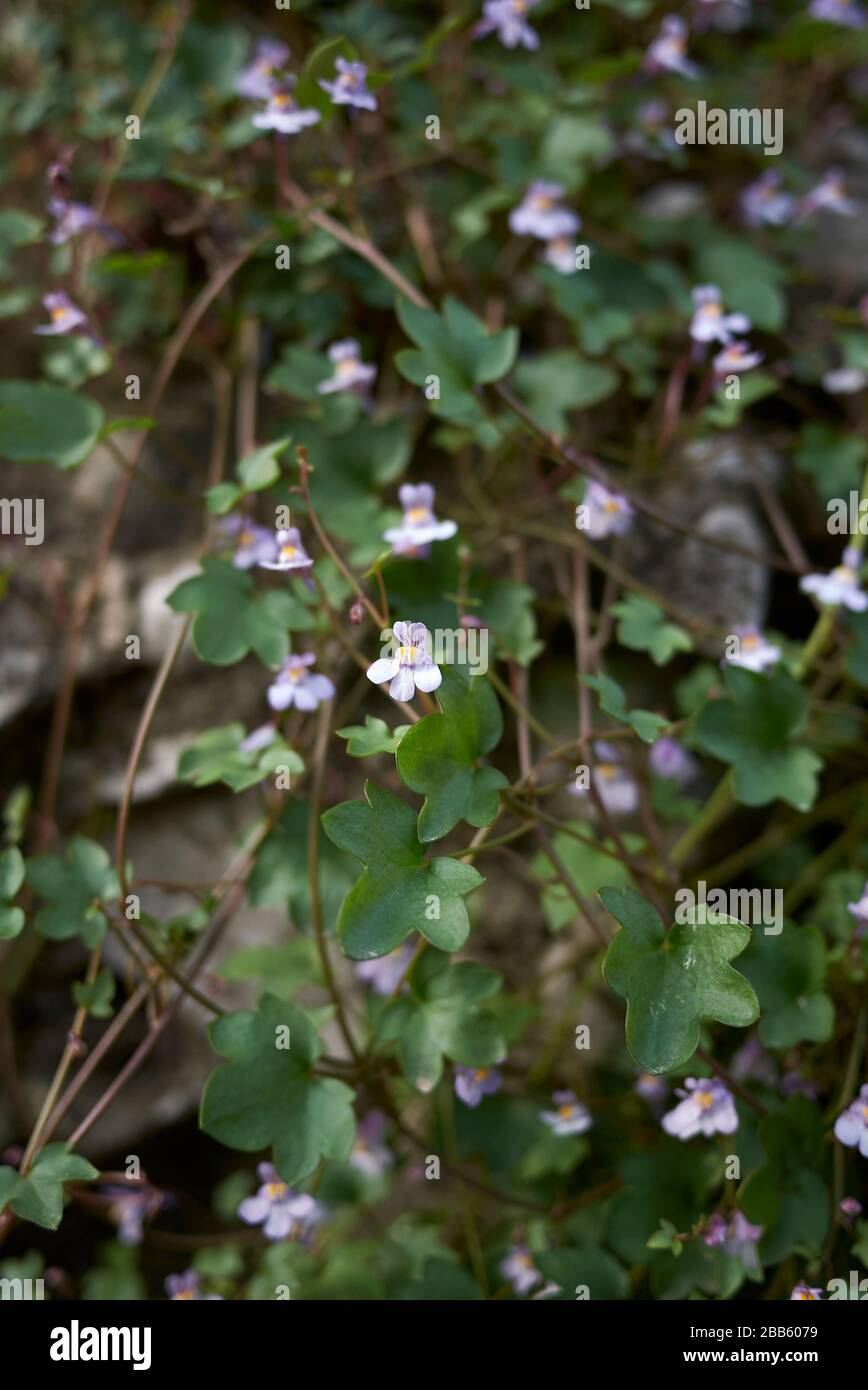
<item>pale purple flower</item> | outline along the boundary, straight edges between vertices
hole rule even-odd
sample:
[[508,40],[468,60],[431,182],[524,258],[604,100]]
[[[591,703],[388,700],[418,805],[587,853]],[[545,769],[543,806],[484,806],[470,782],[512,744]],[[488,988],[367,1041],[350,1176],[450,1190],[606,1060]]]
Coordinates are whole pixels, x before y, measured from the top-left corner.
[[668,1084],[663,1077],[644,1072],[639,1074],[634,1084],[634,1089],[646,1102],[653,1111],[657,1112],[668,1097]]
[[855,902],[847,904],[847,909],[857,922],[856,939],[862,938],[868,930],[868,882],[866,882],[861,898]]
[[342,340],[331,345],[327,353],[335,368],[334,375],[318,384],[318,391],[322,394],[329,394],[340,391],[355,390],[357,394],[364,394],[377,375],[377,366],[362,363],[358,341],[353,340]]
[[295,78],[289,79],[286,89],[272,92],[263,111],[253,117],[253,125],[260,129],[274,130],[283,135],[293,135],[321,120],[321,113],[316,108],[300,108],[294,95]]
[[[630,528],[635,510],[627,498],[592,479],[588,482],[583,502],[576,513],[577,529],[583,530],[590,539],[602,539],[612,535],[624,535]],[[582,506],[588,509],[586,519],[581,512]]]
[[280,1178],[272,1163],[260,1163],[256,1169],[261,1184],[255,1196],[244,1199],[238,1209],[238,1215],[246,1224],[263,1226],[263,1232],[267,1239],[275,1241],[294,1239],[303,1241],[309,1237],[315,1227],[325,1219],[325,1209],[309,1194],[295,1192]]
[[728,33],[734,32],[742,28],[749,21],[751,13],[751,0],[695,0],[693,17],[696,23],[697,30],[704,30],[710,26]]
[[717,342],[724,345],[730,344],[735,334],[748,331],[751,325],[750,320],[742,313],[723,314],[720,289],[714,285],[704,285],[693,288],[692,295],[694,312],[689,331],[691,338],[698,343]]
[[845,1225],[849,1226],[855,1219],[863,1214],[863,1207],[860,1201],[856,1197],[848,1196],[842,1199],[839,1205],[839,1210],[843,1218]]
[[837,1119],[834,1128],[835,1137],[847,1147],[857,1147],[861,1156],[868,1158],[868,1083],[861,1087],[859,1095]]
[[852,611],[861,612],[868,608],[868,597],[859,586],[860,552],[848,546],[843,553],[841,564],[828,574],[811,574],[800,578],[799,586],[803,591],[815,595],[821,604],[832,606],[843,605]]
[[49,239],[53,245],[62,245],[82,232],[101,225],[100,220],[96,213],[89,205],[77,202],[69,202],[62,198],[50,198],[48,202],[48,209],[55,222]]
[[372,986],[374,992],[382,996],[394,994],[408,967],[414,951],[413,942],[408,940],[395,950],[381,957],[357,963],[355,969],[357,977]]
[[649,46],[643,64],[645,71],[652,74],[671,72],[692,79],[701,76],[701,69],[686,58],[686,47],[688,27],[684,21],[676,16],[668,16],[663,19],[657,36]]
[[657,776],[676,781],[679,786],[685,786],[695,777],[697,770],[697,763],[690,753],[675,740],[670,738],[662,738],[655,741],[650,750],[649,757],[649,766]]
[[808,8],[808,13],[812,18],[838,24],[855,29],[865,28],[866,18],[864,11],[850,0],[812,0]]
[[854,216],[857,210],[855,203],[847,196],[843,171],[833,168],[825,174],[820,181],[798,204],[798,217],[803,220],[818,211],[822,210],[845,216]]
[[267,693],[268,702],[272,709],[282,711],[294,706],[299,711],[308,712],[316,709],[323,702],[334,697],[335,688],[331,680],[322,675],[307,670],[317,659],[312,652],[288,656]]
[[509,225],[512,231],[519,235],[533,236],[549,242],[555,239],[573,235],[581,225],[581,220],[573,211],[557,206],[565,191],[561,185],[542,181],[534,181],[529,187],[521,203],[509,213]]
[[[619,751],[612,744],[598,740],[594,745],[595,762],[590,771],[590,777],[604,809],[609,815],[618,816],[633,814],[638,805],[639,796],[637,784],[627,769],[621,764]],[[570,794],[588,796],[588,788],[571,785]]]
[[484,1097],[498,1092],[502,1085],[502,1077],[497,1069],[489,1067],[474,1067],[455,1065],[454,1090],[459,1099],[470,1108],[477,1108]]
[[750,625],[735,629],[734,636],[738,638],[738,646],[736,654],[732,656],[724,656],[723,663],[758,672],[763,671],[766,667],[774,665],[781,657],[781,649],[767,640],[754,625]]
[[290,49],[281,42],[270,39],[262,39],[257,42],[252,58],[236,79],[234,90],[239,95],[250,100],[269,100],[274,89],[274,73],[281,70],[288,63],[290,56]]
[[200,1291],[198,1273],[191,1268],[181,1274],[168,1275],[164,1282],[165,1290],[169,1299],[173,1301],[224,1301],[222,1295],[216,1294],[203,1295]]
[[457,524],[452,520],[438,521],[433,512],[435,490],[428,482],[417,485],[406,483],[399,488],[399,497],[404,513],[402,525],[385,531],[383,538],[392,545],[395,554],[427,553],[426,547],[432,542],[451,538],[457,532]]
[[780,1088],[781,1094],[788,1098],[794,1095],[802,1095],[812,1101],[816,1101],[820,1093],[815,1083],[807,1079],[800,1072],[792,1070],[785,1073],[780,1082]]
[[234,513],[221,519],[219,527],[222,534],[235,540],[236,548],[233,557],[233,565],[240,569],[248,569],[255,566],[275,563],[278,555],[278,548],[274,532],[252,522],[247,518]]
[[167,1203],[167,1195],[146,1182],[130,1180],[125,1183],[106,1183],[99,1191],[99,1195],[108,1198],[108,1215],[118,1228],[118,1240],[122,1245],[131,1246],[140,1244],[143,1238],[144,1224],[155,1216]]
[[299,572],[303,574],[312,568],[313,562],[306,552],[297,528],[278,530],[274,539],[274,548],[276,552],[273,558],[259,559],[256,563],[262,567],[283,572]]
[[763,1046],[755,1032],[737,1049],[730,1059],[729,1068],[731,1075],[738,1080],[753,1079],[762,1081],[771,1086],[777,1083],[777,1070],[773,1059]]
[[77,307],[64,292],[59,291],[43,295],[42,302],[50,317],[50,324],[37,326],[34,330],[36,334],[50,336],[70,333],[87,322],[87,315]]
[[791,1293],[789,1301],[818,1301],[823,1299],[823,1289],[808,1286],[800,1283],[795,1286]]
[[722,349],[713,359],[713,368],[715,376],[720,379],[732,374],[738,375],[757,367],[764,359],[764,354],[751,348],[747,342],[740,341],[731,343]]
[[538,0],[485,0],[483,7],[483,17],[473,29],[473,38],[480,38],[496,32],[499,41],[506,47],[512,49],[520,45],[529,50],[536,50],[539,46],[539,36],[527,22],[526,15],[536,4]]
[[540,1112],[540,1117],[552,1130],[555,1135],[562,1137],[582,1134],[592,1126],[593,1121],[589,1110],[578,1100],[571,1090],[562,1090],[554,1093],[552,1097],[556,1110]]
[[326,91],[336,105],[348,105],[362,109],[377,110],[377,99],[367,86],[367,68],[365,64],[346,60],[338,57],[335,63],[337,78],[331,82],[320,79],[318,85]]
[[743,217],[748,226],[757,227],[765,225],[780,226],[786,223],[792,215],[795,205],[793,196],[781,190],[782,176],[778,170],[767,170],[755,181],[745,188],[741,196],[740,204]]
[[547,242],[542,258],[544,262],[561,274],[568,275],[575,273],[577,269],[576,262],[576,249],[572,240],[568,236],[554,238]]
[[726,1254],[739,1259],[744,1267],[749,1270],[760,1269],[760,1264],[757,1249],[757,1243],[762,1237],[764,1228],[749,1222],[740,1211],[734,1211],[728,1220],[721,1213],[715,1213],[707,1224],[703,1237],[705,1244],[713,1248],[721,1246]]
[[269,722],[258,727],[245,737],[239,745],[239,752],[258,752],[270,745],[276,736],[277,730],[274,723]]
[[394,1162],[394,1156],[387,1146],[382,1142],[387,1120],[380,1110],[372,1110],[358,1123],[356,1137],[348,1162],[365,1176],[371,1178],[380,1177]]
[[679,1088],[676,1093],[682,1098],[679,1104],[664,1116],[661,1123],[666,1133],[683,1141],[688,1140],[698,1134],[708,1138],[716,1133],[731,1134],[737,1130],[739,1122],[732,1095],[726,1086],[717,1079],[704,1079],[686,1078],[684,1088]]
[[526,1294],[538,1284],[543,1282],[543,1276],[534,1264],[530,1251],[522,1244],[515,1244],[500,1264],[500,1272],[511,1285],[514,1293],[521,1295]]
[[868,373],[858,368],[841,367],[825,374],[822,379],[823,388],[829,393],[845,395],[852,394],[862,391],[868,384]]
[[393,639],[396,646],[395,655],[378,658],[367,670],[367,678],[377,685],[390,681],[389,694],[396,701],[406,701],[413,698],[416,690],[431,692],[438,688],[443,677],[430,652],[430,637],[424,624],[397,621],[393,624]]

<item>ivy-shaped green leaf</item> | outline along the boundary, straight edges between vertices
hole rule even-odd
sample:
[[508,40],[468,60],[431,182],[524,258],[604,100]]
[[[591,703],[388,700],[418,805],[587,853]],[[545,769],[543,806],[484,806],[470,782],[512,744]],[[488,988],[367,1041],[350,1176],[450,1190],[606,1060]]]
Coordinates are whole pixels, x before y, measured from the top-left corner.
[[824,1164],[824,1125],[817,1107],[800,1094],[791,1097],[776,1111],[763,1117],[757,1130],[767,1160],[745,1181],[740,1200],[740,1208],[749,1220],[765,1228],[759,1255],[764,1263],[778,1263],[794,1251],[811,1258],[819,1254],[828,1228],[829,1216],[829,1195],[820,1170]]
[[437,694],[443,711],[426,716],[409,729],[397,750],[397,768],[403,783],[426,799],[418,820],[418,838],[425,844],[443,837],[462,819],[476,827],[488,826],[497,814],[500,791],[509,784],[505,774],[491,767],[476,768],[476,760],[494,749],[502,734],[502,719],[499,704],[488,682],[481,676],[468,681],[457,671],[446,671]]
[[59,1227],[63,1211],[64,1183],[70,1181],[90,1182],[99,1176],[98,1170],[85,1159],[72,1153],[67,1142],[47,1144],[37,1155],[29,1172],[23,1176],[10,1167],[0,1167],[0,1210],[9,1205],[18,1216],[50,1230],[55,1230]]
[[397,300],[397,312],[402,328],[417,346],[417,350],[404,350],[395,355],[395,364],[403,376],[418,386],[425,387],[432,376],[438,377],[439,395],[430,399],[433,412],[460,423],[471,424],[480,423],[486,417],[473,391],[476,385],[497,381],[509,371],[517,354],[519,337],[517,329],[509,328],[490,334],[481,320],[456,299],[446,298],[441,315],[432,310],[421,309],[404,299]]
[[654,1074],[672,1070],[689,1061],[699,1043],[701,1019],[710,1019],[735,1027],[747,1027],[759,1017],[759,1005],[751,984],[728,963],[750,943],[750,929],[736,920],[707,910],[705,921],[676,923],[667,934],[656,910],[632,889],[603,889],[599,898],[623,928],[610,943],[603,965],[604,977],[613,990],[627,1001],[626,1032],[627,1047],[640,1066]]
[[85,1008],[92,1017],[99,1018],[110,1017],[113,1011],[111,1007],[116,988],[116,982],[114,976],[110,970],[105,969],[98,972],[96,978],[90,983],[75,981],[72,987],[73,998],[78,1007]]
[[177,774],[180,780],[188,781],[197,788],[223,782],[237,793],[256,785],[281,768],[294,775],[304,771],[303,760],[277,735],[267,747],[256,751],[242,751],[240,747],[245,731],[240,723],[236,722],[206,731],[181,753],[178,763]]
[[205,494],[209,509],[216,515],[224,515],[236,505],[246,493],[264,490],[279,481],[281,474],[280,466],[277,460],[290,444],[290,437],[284,437],[251,453],[240,460],[235,468],[240,483],[222,482],[209,489]]
[[27,864],[27,881],[40,896],[48,900],[50,905],[40,909],[35,916],[35,926],[42,935],[54,940],[64,940],[80,935],[86,945],[92,948],[102,942],[106,929],[106,920],[101,907],[118,898],[119,884],[108,855],[102,847],[87,838],[77,837],[71,841],[63,858],[49,855],[35,858]]
[[779,934],[757,930],[741,964],[742,970],[757,991],[763,1016],[758,1027],[761,1040],[767,1047],[790,1047],[802,1041],[826,1042],[834,1031],[834,1007],[831,999],[823,990],[826,968],[826,947],[820,931],[815,926],[797,926],[787,921]]
[[381,1040],[397,1042],[403,1072],[416,1088],[428,1093],[438,1082],[442,1074],[444,1056],[461,1065],[487,1067],[501,1061],[506,1053],[506,1043],[495,1015],[485,1005],[501,988],[501,977],[494,971],[475,963],[465,962],[453,965],[444,956],[429,952],[421,957],[410,973],[408,991],[390,1004],[379,1021],[378,1036]]
[[598,677],[585,676],[580,678],[583,683],[597,692],[602,710],[618,721],[629,725],[643,742],[653,743],[668,726],[670,721],[650,711],[642,709],[627,710],[625,693],[616,681],[608,676],[602,675]]
[[24,882],[25,872],[25,862],[18,847],[13,846],[0,853],[0,941],[12,939],[19,935],[24,925],[25,919],[24,912],[13,904],[13,900]]
[[745,805],[764,805],[779,798],[802,812],[809,810],[816,798],[818,774],[823,763],[816,753],[795,743],[807,720],[810,699],[800,685],[784,670],[768,676],[730,665],[724,675],[729,697],[710,702],[700,713],[696,727],[697,738],[702,747],[734,768],[734,797]]
[[231,665],[241,660],[252,650],[266,665],[277,668],[289,652],[289,631],[308,629],[315,624],[309,609],[285,590],[257,592],[250,574],[217,557],[205,557],[201,574],[181,583],[166,600],[175,611],[196,614],[193,625],[193,643],[202,660],[217,665]]
[[256,1011],[241,1011],[219,1017],[209,1028],[211,1043],[228,1062],[212,1073],[203,1090],[200,1120],[204,1132],[230,1147],[249,1153],[272,1145],[275,1165],[286,1182],[293,1185],[311,1174],[323,1158],[342,1160],[349,1156],[355,1133],[352,1090],[340,1080],[317,1076],[313,1067],[324,1049],[310,1019],[302,1011],[270,995],[264,995]]
[[347,956],[360,960],[383,956],[397,947],[415,929],[433,945],[448,953],[460,949],[469,935],[469,921],[463,897],[485,881],[474,867],[450,858],[424,859],[424,848],[418,839],[416,814],[402,799],[369,781],[365,785],[365,801],[348,801],[323,813],[322,826],[333,843],[360,859],[366,869],[344,900],[339,919],[340,938]]
[[393,732],[383,720],[367,714],[364,725],[347,726],[336,731],[338,736],[347,740],[346,753],[353,757],[367,757],[385,753],[394,755],[401,740],[411,726],[407,725],[396,726]]
[[667,664],[678,651],[690,651],[693,647],[693,640],[683,628],[665,620],[663,612],[656,604],[639,595],[632,594],[620,602],[613,605],[611,610],[618,619],[617,638],[621,645],[633,650],[647,652],[658,667]]

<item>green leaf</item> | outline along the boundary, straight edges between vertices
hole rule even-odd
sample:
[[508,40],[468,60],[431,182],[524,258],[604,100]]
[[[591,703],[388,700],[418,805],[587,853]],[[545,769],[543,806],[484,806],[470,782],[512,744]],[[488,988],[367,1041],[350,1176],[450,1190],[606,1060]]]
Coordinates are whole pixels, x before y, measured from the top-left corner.
[[166,600],[175,611],[194,613],[193,640],[197,652],[203,660],[216,665],[231,665],[241,660],[252,650],[266,665],[277,668],[289,652],[289,631],[309,629],[315,621],[309,609],[287,592],[280,589],[257,594],[252,576],[228,562],[215,557],[205,557],[201,574],[181,583]]
[[[308,830],[308,804],[294,795],[286,804],[277,823],[260,848],[248,884],[248,895],[252,907],[285,906],[293,926],[306,931],[311,927],[307,850]],[[356,878],[358,865],[335,847],[320,828],[319,833],[319,885],[322,913],[327,932],[336,924],[343,900]]]
[[622,927],[609,946],[602,969],[609,986],[627,1001],[626,1042],[638,1064],[655,1075],[682,1066],[692,1057],[699,1043],[701,1019],[710,1019],[735,1027],[747,1027],[759,1017],[759,1005],[751,984],[728,963],[750,943],[750,929],[732,918],[706,910],[706,921],[675,923],[667,935],[657,911],[632,889],[603,889],[599,898]]
[[439,397],[430,401],[432,412],[459,423],[474,425],[484,422],[485,414],[473,390],[477,385],[498,380],[510,370],[518,351],[519,339],[518,331],[512,327],[490,335],[481,320],[455,298],[446,298],[441,315],[433,310],[422,309],[401,298],[395,306],[403,330],[417,345],[418,351],[400,351],[395,358],[395,364],[404,377],[420,387],[427,387],[428,378],[435,375],[439,381]]
[[359,961],[385,955],[402,943],[412,930],[418,930],[431,944],[448,953],[460,949],[469,935],[469,921],[463,897],[484,881],[476,869],[453,858],[426,859],[417,834],[416,815],[406,803],[390,792],[366,781],[364,801],[345,802],[325,812],[320,819],[332,843],[361,859],[366,869],[344,900],[338,923],[342,945],[347,955]]
[[446,957],[428,952],[420,958],[410,973],[408,993],[391,1002],[379,1020],[378,1037],[384,1042],[397,1041],[403,1072],[416,1088],[428,1093],[442,1077],[444,1056],[461,1066],[486,1067],[501,1061],[506,1054],[506,1043],[496,1017],[487,1004],[500,988],[502,978],[494,971],[475,963],[465,962],[453,965]]
[[10,1204],[14,1212],[23,1219],[54,1231],[59,1227],[63,1213],[64,1183],[68,1181],[91,1181],[99,1176],[98,1170],[86,1160],[70,1152],[70,1144],[61,1142],[46,1145],[38,1154],[30,1171],[24,1177],[9,1168],[0,1168],[0,1209]]
[[74,468],[88,456],[97,440],[104,421],[103,411],[95,401],[63,387],[36,382],[10,380],[0,383],[0,455],[12,462],[49,462],[62,469]]
[[74,1001],[80,1007],[85,1008],[92,1017],[101,1018],[110,1017],[113,1011],[111,1006],[116,988],[116,981],[111,971],[106,969],[100,971],[93,983],[74,982],[72,988]]
[[626,697],[620,685],[610,677],[604,675],[597,677],[584,676],[580,678],[583,683],[598,693],[601,709],[615,719],[630,726],[642,741],[650,744],[654,742],[668,726],[670,721],[650,711],[639,709],[628,711],[626,707]]
[[100,906],[116,900],[120,891],[118,881],[106,851],[92,840],[77,836],[70,843],[63,858],[56,856],[42,856],[31,860],[27,867],[27,881],[36,892],[51,904],[39,910],[35,918],[35,926],[42,935],[55,940],[63,940],[80,935],[87,946],[92,948],[102,942],[106,929],[106,921]]
[[608,398],[618,388],[619,378],[617,371],[608,365],[590,361],[573,349],[559,349],[518,364],[514,376],[516,388],[534,419],[544,428],[565,436],[569,431],[569,412],[590,408]]
[[428,715],[409,728],[397,750],[397,768],[403,783],[426,798],[418,822],[418,838],[425,844],[443,837],[462,819],[476,827],[488,826],[498,813],[500,790],[509,785],[506,776],[497,769],[475,766],[476,761],[495,747],[502,736],[502,719],[497,698],[484,677],[476,677],[468,683],[459,672],[445,671],[437,694],[443,712]]
[[763,1226],[765,1231],[759,1252],[763,1263],[778,1263],[794,1251],[810,1259],[819,1254],[827,1231],[829,1218],[829,1195],[821,1174],[824,1166],[824,1126],[818,1108],[801,1095],[794,1095],[777,1110],[759,1120],[758,1133],[767,1161],[747,1178],[742,1191],[740,1206],[747,1219]]
[[763,254],[742,237],[718,236],[713,239],[703,238],[698,247],[695,261],[696,283],[710,283],[719,286],[728,311],[739,311],[749,315],[755,328],[775,332],[782,330],[786,315],[786,300],[780,288],[785,273],[780,262]]
[[290,437],[285,437],[259,449],[239,461],[236,471],[245,491],[259,491],[269,487],[279,480],[281,470],[276,458],[284,452],[291,442]]
[[589,1300],[622,1300],[630,1297],[630,1281],[626,1270],[611,1254],[595,1245],[584,1248],[565,1248],[543,1251],[535,1261],[546,1280],[558,1285],[560,1292],[552,1297],[552,1301],[576,1301],[578,1288],[587,1288]]
[[411,726],[397,726],[393,733],[382,719],[367,714],[364,725],[347,726],[336,731],[338,736],[347,740],[346,754],[353,757],[365,757],[386,753],[394,755],[400,742]]
[[308,1017],[302,1011],[270,995],[264,995],[256,1011],[243,1011],[221,1016],[208,1030],[215,1050],[228,1061],[208,1078],[202,1097],[200,1124],[205,1133],[230,1147],[249,1152],[273,1146],[275,1164],[285,1181],[293,1185],[311,1174],[323,1158],[345,1160],[351,1150],[355,1133],[352,1089],[336,1079],[317,1077],[313,1069],[323,1047]]
[[302,759],[276,732],[273,740],[267,747],[254,751],[241,751],[240,746],[246,732],[240,723],[232,723],[206,731],[181,753],[178,763],[177,774],[180,780],[188,781],[198,788],[223,782],[237,793],[256,785],[282,768],[290,774],[303,773],[304,766]]
[[236,952],[221,964],[217,972],[221,978],[233,982],[257,978],[268,984],[269,991],[281,999],[291,1000],[304,984],[320,982],[320,970],[314,941],[306,937],[297,937],[278,946],[250,946]]
[[859,488],[868,447],[865,440],[854,434],[846,434],[826,424],[814,421],[803,424],[794,456],[795,467],[811,478],[817,494],[825,503],[834,498],[847,498],[850,491]]
[[787,921],[780,934],[769,934],[757,929],[740,967],[757,992],[763,1016],[759,1026],[760,1040],[768,1047],[790,1047],[802,1041],[827,1042],[834,1031],[834,1009],[832,1001],[823,991],[826,968],[826,948],[820,931],[814,926],[798,927]]
[[25,876],[25,864],[24,859],[19,849],[13,846],[0,853],[0,900],[11,902],[17,894],[23,884]]
[[704,749],[734,767],[734,797],[745,805],[760,806],[779,798],[801,811],[808,811],[815,800],[821,761],[812,751],[794,744],[807,719],[810,698],[785,670],[767,676],[730,665],[723,674],[729,697],[711,702],[700,712],[696,727],[697,740]]
[[0,941],[13,939],[19,935],[25,924],[25,915],[22,909],[12,906],[0,905]]
[[667,664],[677,652],[693,650],[693,641],[689,634],[679,626],[665,621],[663,611],[654,603],[639,595],[631,594],[625,599],[613,605],[611,609],[618,619],[617,638],[622,645],[632,650],[648,652],[655,664],[659,666]]
[[335,61],[339,57],[352,62],[357,56],[356,48],[344,37],[330,38],[318,45],[308,56],[300,73],[295,93],[299,105],[304,108],[314,107],[327,116],[334,112],[334,106],[328,93],[319,86],[319,79],[333,80],[335,76]]

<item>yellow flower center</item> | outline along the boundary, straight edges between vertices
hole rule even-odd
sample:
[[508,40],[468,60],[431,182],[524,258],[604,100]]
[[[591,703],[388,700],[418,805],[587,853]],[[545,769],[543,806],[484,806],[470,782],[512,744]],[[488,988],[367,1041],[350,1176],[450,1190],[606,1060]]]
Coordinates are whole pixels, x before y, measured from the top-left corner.
[[406,519],[413,525],[419,525],[428,521],[430,516],[428,509],[424,507],[416,507],[409,510],[406,515]]
[[694,1091],[694,1098],[699,1106],[704,1109],[710,1108],[713,1104],[713,1096],[710,1090]]
[[67,317],[69,312],[68,308],[64,306],[52,308],[50,316],[53,322],[62,322]]
[[340,361],[337,364],[336,370],[339,377],[346,376],[355,372],[359,364],[359,359],[355,357],[351,357]]
[[480,1082],[486,1079],[489,1073],[489,1068],[477,1068],[474,1073],[474,1077],[476,1081]]
[[418,649],[415,645],[405,646],[403,645],[398,647],[398,657],[400,662],[412,662]]
[[299,552],[297,547],[290,544],[281,546],[280,555],[282,559],[289,560],[293,559]]
[[569,1103],[559,1106],[556,1113],[560,1119],[569,1119],[574,1115],[576,1107],[573,1103]]
[[608,499],[604,505],[604,511],[610,514],[618,512],[619,508],[619,504],[617,500],[613,499]]
[[548,195],[536,194],[532,200],[535,208],[540,211],[549,211],[554,205],[554,199]]
[[719,301],[713,301],[703,304],[700,308],[700,316],[704,318],[716,318],[721,316],[721,306]]
[[842,565],[835,568],[832,573],[832,577],[842,584],[849,585],[855,581],[855,570],[846,565]]
[[741,638],[743,647],[750,652],[759,646],[759,637],[754,634],[747,634]]
[[599,765],[597,770],[599,775],[606,780],[610,780],[616,776],[618,772],[618,766],[612,763],[604,763]]
[[272,1201],[282,1200],[289,1189],[285,1183],[278,1181],[274,1181],[266,1184],[265,1189],[266,1196]]
[[173,1301],[190,1301],[195,1299],[195,1293],[191,1290],[186,1290],[186,1289],[173,1296]]
[[290,109],[296,104],[292,93],[279,93],[274,95],[273,100],[274,105],[281,109]]

